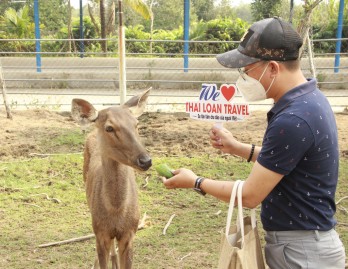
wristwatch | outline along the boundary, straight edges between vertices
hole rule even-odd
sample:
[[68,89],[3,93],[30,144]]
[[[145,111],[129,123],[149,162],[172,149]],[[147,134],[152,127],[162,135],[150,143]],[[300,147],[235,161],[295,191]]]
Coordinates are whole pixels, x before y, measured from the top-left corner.
[[206,179],[202,177],[198,177],[195,182],[194,190],[198,193],[204,196],[205,195],[207,194],[201,189],[201,186],[202,182]]

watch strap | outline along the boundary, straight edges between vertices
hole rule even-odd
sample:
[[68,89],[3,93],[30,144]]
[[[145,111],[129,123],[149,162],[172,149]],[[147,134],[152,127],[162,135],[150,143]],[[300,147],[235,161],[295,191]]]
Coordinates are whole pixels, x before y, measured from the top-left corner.
[[206,179],[202,177],[198,177],[195,182],[194,190],[204,196],[205,195],[207,194],[201,189],[201,186],[202,182]]

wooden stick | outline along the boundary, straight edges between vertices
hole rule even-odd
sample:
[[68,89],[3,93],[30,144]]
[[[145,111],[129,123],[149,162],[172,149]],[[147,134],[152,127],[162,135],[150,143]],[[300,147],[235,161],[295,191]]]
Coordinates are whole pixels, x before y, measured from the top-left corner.
[[2,64],[0,60],[0,85],[2,85],[2,91],[4,103],[6,110],[7,114],[7,118],[12,120],[13,119],[10,107],[8,104],[7,97],[5,81],[3,75],[3,73]]
[[91,234],[84,236],[70,239],[61,241],[48,243],[46,244],[42,244],[37,247],[42,248],[53,246],[61,245],[70,243],[74,242],[78,242],[88,240],[95,237],[95,235],[94,234]]
[[174,214],[172,215],[171,215],[170,219],[168,221],[163,230],[163,235],[165,235],[167,230],[171,223],[173,219],[176,215]]

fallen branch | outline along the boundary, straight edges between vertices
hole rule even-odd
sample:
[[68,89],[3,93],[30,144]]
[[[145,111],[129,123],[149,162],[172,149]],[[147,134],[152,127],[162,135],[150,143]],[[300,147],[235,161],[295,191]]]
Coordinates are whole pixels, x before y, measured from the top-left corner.
[[344,207],[342,206],[338,206],[337,208],[342,211],[343,211],[348,214],[348,210]]
[[[43,157],[56,156],[73,155],[79,155],[83,153],[81,152],[77,152],[73,153],[64,153],[50,154],[32,153],[29,154],[29,157]],[[15,163],[28,162],[32,161],[32,158],[28,159],[19,160],[9,161],[0,161],[0,164],[10,164]]]
[[147,213],[145,212],[142,219],[141,220],[138,226],[138,230],[144,229],[145,227],[145,222],[147,217]]
[[16,163],[29,162],[33,160],[31,159],[25,159],[23,160],[6,161],[1,161],[0,164],[9,164]]
[[214,214],[217,216],[221,214],[222,212],[223,211],[219,210]]
[[41,207],[35,204],[27,203],[22,203],[25,205],[32,206],[36,207],[41,208]]
[[[55,246],[72,243],[76,242],[85,241],[91,239],[95,237],[95,234],[89,234],[89,235],[78,237],[61,241],[53,242],[39,245],[38,247],[41,248]],[[138,226],[138,230],[143,229],[145,226],[145,221],[147,217],[147,215],[148,214],[144,213],[143,217],[140,222]]]
[[173,219],[176,215],[174,214],[172,215],[171,215],[170,219],[168,221],[163,230],[163,235],[165,235],[167,230],[171,223]]
[[180,261],[181,261],[188,257],[192,255],[191,251],[190,253],[186,255],[181,258],[180,257]]
[[348,196],[346,196],[341,198],[336,202],[336,206],[337,205],[342,201],[346,199],[348,199]]
[[88,240],[95,237],[95,235],[94,234],[91,234],[84,236],[70,239],[61,241],[48,243],[46,244],[42,244],[37,247],[42,248],[53,246],[61,245],[70,243],[74,242],[78,242]]
[[31,197],[34,196],[44,195],[48,201],[49,200],[52,201],[56,203],[61,203],[61,201],[59,199],[55,198],[51,198],[47,195],[49,194],[43,193],[39,193],[41,194],[36,194],[30,195]]
[[148,178],[150,177],[147,177],[144,179],[145,183],[143,186],[143,188],[147,188],[146,187],[148,184]]
[[55,153],[51,154],[45,153],[46,154],[42,153],[44,154],[38,153],[30,153],[29,156],[32,157],[43,157],[54,156],[69,155],[75,155],[82,154],[82,152],[76,152],[74,153]]

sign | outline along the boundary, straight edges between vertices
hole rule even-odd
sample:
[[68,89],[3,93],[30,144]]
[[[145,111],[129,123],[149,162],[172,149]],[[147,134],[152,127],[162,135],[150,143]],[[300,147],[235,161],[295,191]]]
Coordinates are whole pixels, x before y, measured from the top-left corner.
[[228,122],[241,121],[249,116],[249,105],[246,103],[231,103],[237,91],[237,87],[233,84],[222,84],[218,90],[217,84],[202,84],[202,87],[199,98],[200,101],[186,102],[186,112],[190,114],[190,118],[207,121],[222,122]]

